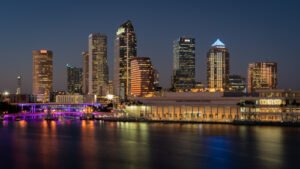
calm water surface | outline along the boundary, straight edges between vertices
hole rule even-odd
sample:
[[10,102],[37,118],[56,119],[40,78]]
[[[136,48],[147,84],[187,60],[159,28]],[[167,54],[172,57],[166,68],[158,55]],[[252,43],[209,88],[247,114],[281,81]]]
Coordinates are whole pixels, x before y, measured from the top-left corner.
[[132,169],[139,168],[143,169],[150,168],[208,168],[212,169],[219,168],[227,169],[231,168],[244,169],[256,168],[266,169],[289,168],[293,169],[300,168],[300,128],[274,127],[255,127],[224,125],[195,124],[131,123],[121,123],[93,121],[61,121],[57,122],[35,121],[28,122],[24,121],[18,122],[0,122],[0,168],[9,169],[58,169],[62,168],[79,169],[94,169],[103,168],[124,169],[128,168]]

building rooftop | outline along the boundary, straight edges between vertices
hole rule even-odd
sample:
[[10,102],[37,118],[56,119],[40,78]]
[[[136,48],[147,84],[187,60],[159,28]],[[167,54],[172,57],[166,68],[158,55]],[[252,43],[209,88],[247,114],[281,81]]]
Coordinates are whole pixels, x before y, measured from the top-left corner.
[[225,48],[225,44],[219,39],[217,39],[212,45],[212,47],[216,47]]

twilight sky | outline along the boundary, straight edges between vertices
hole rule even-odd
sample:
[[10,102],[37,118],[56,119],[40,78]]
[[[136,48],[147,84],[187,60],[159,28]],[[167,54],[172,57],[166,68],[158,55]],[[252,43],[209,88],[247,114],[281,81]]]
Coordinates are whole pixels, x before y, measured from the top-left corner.
[[137,36],[138,50],[138,56],[146,56],[151,57],[153,63],[160,73],[162,86],[169,87],[172,69],[172,45],[174,40],[181,36],[187,36],[196,38],[196,45],[197,79],[206,83],[206,53],[213,42],[219,37],[230,51],[230,74],[240,74],[246,77],[248,63],[258,61],[278,61],[279,81],[279,87],[286,88],[300,89],[300,55],[298,51],[300,44],[300,14],[299,10],[300,2],[295,0],[182,0],[177,2],[173,0],[129,0],[125,1],[113,0],[9,0],[2,0],[0,7],[0,19],[1,23],[0,32],[0,91],[7,90],[15,94],[17,82],[16,78],[19,73],[23,78],[23,92],[31,93],[32,73],[32,56],[31,51],[37,49],[51,49],[54,53],[54,90],[66,90],[66,70],[65,65],[68,63],[75,66],[81,66],[82,61],[81,52],[87,49],[88,34],[94,32],[105,33],[108,37],[108,54],[110,70],[110,77],[112,77],[113,59],[113,41],[117,27],[128,19],[133,22]]

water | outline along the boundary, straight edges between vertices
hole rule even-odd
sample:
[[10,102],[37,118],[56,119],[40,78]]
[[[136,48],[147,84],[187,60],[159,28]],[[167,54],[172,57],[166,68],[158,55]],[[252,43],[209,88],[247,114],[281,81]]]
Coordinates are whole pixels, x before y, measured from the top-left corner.
[[0,122],[0,169],[58,169],[62,168],[79,169],[87,169],[110,168],[116,169],[155,168],[206,168],[215,169],[219,168],[226,169],[236,168],[240,169],[255,168],[267,169],[288,168],[300,168],[300,128],[274,127],[255,127],[224,125],[194,124],[174,124],[152,123],[121,123],[93,121],[61,121],[57,122],[35,121],[28,122],[24,121],[17,122]]

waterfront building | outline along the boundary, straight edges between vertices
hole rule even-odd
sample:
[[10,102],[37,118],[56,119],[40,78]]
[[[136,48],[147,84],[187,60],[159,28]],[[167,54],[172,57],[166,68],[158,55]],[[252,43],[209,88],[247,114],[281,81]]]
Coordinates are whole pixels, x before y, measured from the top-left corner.
[[150,94],[153,94],[154,90],[154,76],[153,67],[150,58],[146,57],[136,57],[132,59],[131,60],[131,95],[136,97],[136,96],[140,97],[141,96],[146,96]]
[[33,75],[32,92],[37,98],[38,103],[39,102],[49,102],[50,100],[50,93],[52,92],[53,86],[53,55],[52,51],[48,50],[34,50],[33,52],[32,50],[33,58]]
[[129,95],[130,95],[131,91],[130,92],[131,86],[131,76],[130,78],[131,65],[130,63],[131,59],[137,57],[137,44],[136,37],[132,23],[128,20],[119,27],[116,33],[115,46],[114,70],[114,94],[118,96],[119,96],[120,100],[126,100]]
[[226,95],[222,92],[201,92],[197,93],[187,92],[181,93],[167,92],[162,96],[156,96],[148,98],[142,97],[136,97],[134,101],[144,103],[141,105],[129,105],[124,108],[127,116],[133,118],[139,118],[154,121],[170,121],[193,122],[219,122],[223,123],[244,122],[256,123],[257,122],[300,122],[300,91],[284,90],[276,90],[257,90],[258,95],[254,97],[250,97],[230,95]]
[[216,91],[224,91],[228,89],[229,69],[229,54],[228,50],[225,46],[225,44],[218,39],[215,43],[213,43],[211,48],[207,54],[207,83],[209,91],[213,92]]
[[256,62],[254,63],[250,63],[248,67],[248,91],[249,93],[254,92],[259,89],[276,89],[277,85],[277,63],[275,62]]
[[98,95],[103,96],[107,94],[108,76],[108,71],[107,50],[107,36],[99,33],[89,34],[88,57],[88,88],[88,94],[91,95]]
[[245,78],[239,75],[229,75],[228,82],[228,90],[230,91],[237,92],[241,92],[245,91],[246,87],[246,82]]
[[82,93],[82,68],[74,67],[68,64],[66,65],[67,69],[67,85],[68,93],[72,94],[77,93]]
[[82,104],[84,101],[84,99],[83,95],[75,94],[73,95],[57,95],[56,98],[56,103],[65,104]]
[[175,91],[189,91],[194,87],[195,83],[195,38],[180,37],[178,40],[174,41],[173,48],[173,79],[172,86]]
[[83,66],[82,81],[82,93],[86,95],[88,94],[88,88],[89,90],[88,85],[89,83],[88,82],[89,76],[88,78],[89,72],[88,74],[89,68],[89,56],[88,52],[82,52],[83,60]]

